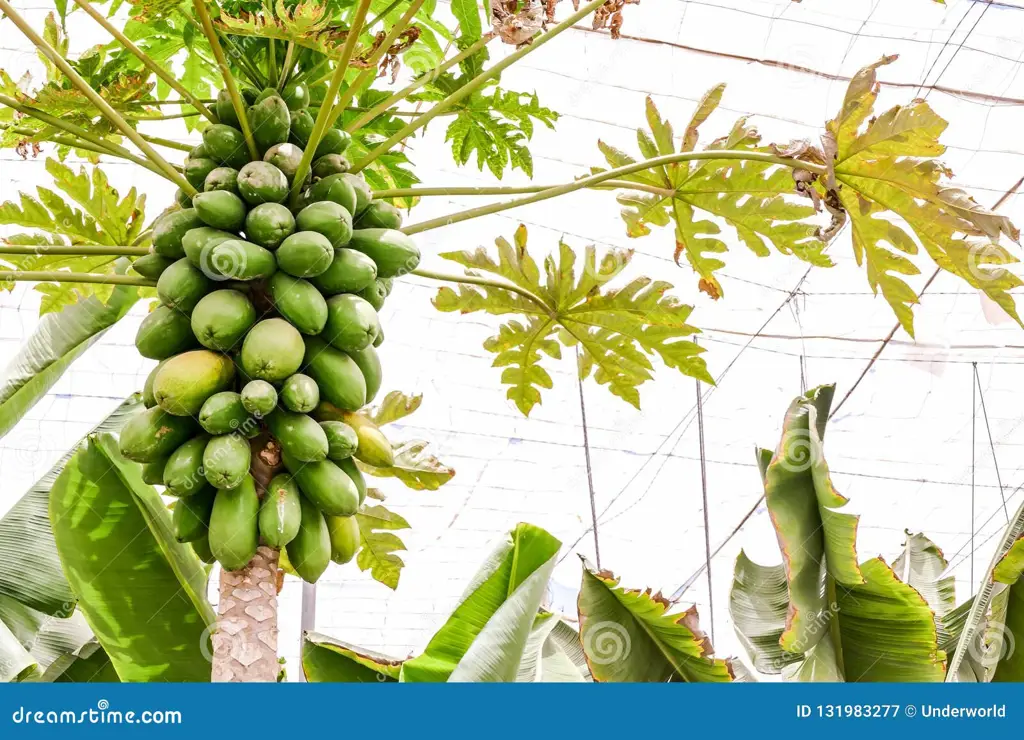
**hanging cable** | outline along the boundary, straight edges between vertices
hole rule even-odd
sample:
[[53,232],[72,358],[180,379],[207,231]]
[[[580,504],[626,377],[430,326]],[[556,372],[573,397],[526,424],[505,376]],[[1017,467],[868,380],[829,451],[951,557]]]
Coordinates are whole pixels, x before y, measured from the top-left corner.
[[1000,494],[1002,500],[1002,504],[1007,524],[1010,524],[1010,519],[997,458],[994,443],[983,392],[977,367],[977,362],[973,362],[973,371],[977,392],[979,397],[992,457],[994,469]]
[[705,565],[707,576],[708,598],[711,640],[713,645],[715,641],[714,630],[714,614],[711,559],[712,560],[709,519],[709,505],[707,481],[703,408],[703,402],[700,381],[695,380],[696,400],[701,479],[702,489],[702,504],[705,547]]
[[[599,570],[601,567],[601,561],[598,532],[598,519],[594,486],[593,482],[592,469],[586,413],[582,378],[577,374],[583,435],[583,439],[589,496],[592,519],[592,526],[596,564]],[[577,367],[579,366],[579,346],[576,347]]]
[[976,363],[973,363],[974,371],[972,378],[971,451],[971,504],[970,511],[971,530],[970,541],[971,545],[970,566],[970,576],[972,587],[974,583],[975,547],[974,548],[975,532],[975,457],[976,405],[977,384],[975,381],[977,371],[976,368]]

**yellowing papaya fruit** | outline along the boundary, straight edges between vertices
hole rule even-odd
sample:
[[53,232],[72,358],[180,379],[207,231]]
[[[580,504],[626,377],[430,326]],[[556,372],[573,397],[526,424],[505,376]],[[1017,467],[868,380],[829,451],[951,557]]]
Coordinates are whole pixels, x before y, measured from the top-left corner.
[[154,379],[153,393],[158,405],[169,413],[180,416],[196,416],[207,398],[230,387],[234,379],[234,364],[227,356],[203,349],[184,352],[168,359]]
[[361,537],[357,520],[355,516],[347,517],[340,517],[330,516],[326,517],[331,547],[331,560],[336,563],[343,564],[350,562],[356,554],[361,544]]

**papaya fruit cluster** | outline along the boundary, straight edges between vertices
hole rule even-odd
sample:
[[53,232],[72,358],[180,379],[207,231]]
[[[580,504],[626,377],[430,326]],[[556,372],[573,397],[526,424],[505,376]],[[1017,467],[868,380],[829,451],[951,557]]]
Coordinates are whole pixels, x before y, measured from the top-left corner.
[[[394,463],[389,443],[367,417],[356,413],[374,398],[381,386],[381,366],[376,349],[385,338],[377,316],[396,276],[416,268],[420,252],[401,230],[401,213],[389,203],[374,199],[362,176],[350,172],[344,153],[351,137],[333,128],[321,140],[296,204],[289,197],[313,124],[304,90],[247,92],[248,114],[261,158],[252,162],[228,94],[222,91],[215,106],[220,123],[209,126],[185,162],[184,175],[200,193],[190,198],[179,190],[178,204],[153,223],[151,252],[135,261],[134,270],[156,281],[159,303],[140,324],[135,343],[142,356],[159,361],[142,389],[146,410],[123,427],[119,444],[124,457],[143,464],[143,478],[175,497],[173,520],[178,541],[188,542],[202,559],[235,571],[247,565],[260,542],[286,550],[291,567],[306,581],[315,582],[331,562],[351,561],[361,539],[354,516],[366,495],[366,484],[355,460],[382,467]],[[260,496],[253,474],[253,459],[272,438],[283,465]]]

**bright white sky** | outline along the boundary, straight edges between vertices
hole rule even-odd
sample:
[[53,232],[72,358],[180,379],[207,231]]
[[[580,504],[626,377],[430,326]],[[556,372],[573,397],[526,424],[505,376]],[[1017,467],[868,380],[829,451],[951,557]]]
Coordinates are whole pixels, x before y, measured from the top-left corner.
[[[926,0],[661,0],[628,7],[622,41],[585,30],[571,30],[503,78],[504,87],[537,91],[543,103],[563,113],[555,133],[539,129],[532,145],[538,182],[566,181],[601,163],[597,138],[633,151],[647,93],[681,131],[702,92],[721,81],[729,84],[721,107],[704,126],[705,142],[726,132],[737,116],[751,114],[767,140],[815,137],[840,103],[848,75],[886,53],[901,57],[882,71],[881,109],[922,95],[951,123],[944,139],[957,182],[986,206],[995,203],[1024,173],[1019,133],[1024,127],[1024,9],[1019,4],[949,0],[945,7]],[[492,322],[437,313],[428,303],[436,287],[417,280],[401,282],[385,308],[385,388],[424,393],[424,406],[394,436],[427,438],[458,474],[442,491],[413,493],[385,483],[390,505],[413,523],[403,581],[395,594],[352,567],[333,567],[320,583],[316,629],[364,646],[401,655],[420,648],[448,613],[493,539],[521,520],[545,526],[566,543],[552,596],[554,604],[572,614],[580,567],[574,554],[594,555],[578,393],[570,355],[555,369],[555,387],[527,421],[507,401],[482,346]],[[965,285],[940,276],[916,311],[917,343],[900,330],[828,430],[826,449],[837,487],[861,514],[860,557],[897,555],[905,528],[929,534],[953,560],[961,601],[971,592],[971,521],[976,533],[973,577],[980,578],[1005,519],[999,481],[1011,514],[1020,502],[1024,437],[1018,404],[1024,332]],[[775,445],[786,404],[801,389],[801,356],[807,385],[835,382],[842,397],[896,322],[887,304],[871,295],[844,233],[830,247],[838,267],[812,273],[790,299],[807,266],[784,257],[756,258],[737,242],[727,259],[724,300],[714,303],[697,293],[695,276],[671,263],[673,240],[667,231],[630,241],[609,193],[586,192],[420,235],[426,265],[443,268],[437,252],[486,246],[525,222],[535,254],[545,255],[563,235],[570,245],[636,248],[635,270],[675,283],[694,311],[717,389],[703,388],[711,546],[723,543],[761,493],[752,449]],[[705,561],[694,381],[663,371],[643,391],[639,413],[590,382],[585,387],[602,564],[623,576],[623,584],[675,591]],[[139,358],[132,345],[141,307],[93,348],[0,445],[2,512],[71,444],[143,380],[152,363]],[[780,560],[768,519],[762,507],[712,562],[715,636],[719,654],[739,654],[726,609],[733,559],[741,546],[762,563]],[[424,182],[453,185],[492,182],[490,175],[454,168],[438,126],[409,151]],[[10,356],[35,327],[38,301],[31,292],[0,296],[0,348]],[[42,160],[25,162],[3,152],[0,199],[47,182]],[[105,167],[119,187],[144,189],[153,215],[172,197],[172,188],[150,174],[113,163]],[[6,20],[0,62],[15,76],[40,64]],[[282,652],[292,660],[298,653],[299,587],[290,583],[283,595]],[[998,478],[978,398],[972,498],[972,363],[976,363],[998,465]],[[466,198],[434,198],[415,209],[413,222],[479,203]],[[79,12],[70,22],[74,50],[107,40]],[[707,584],[702,576],[684,595],[710,624]],[[1012,195],[1001,210],[1024,223],[1024,200]],[[39,28],[49,5],[20,5]],[[169,124],[155,133],[191,141],[183,129]]]

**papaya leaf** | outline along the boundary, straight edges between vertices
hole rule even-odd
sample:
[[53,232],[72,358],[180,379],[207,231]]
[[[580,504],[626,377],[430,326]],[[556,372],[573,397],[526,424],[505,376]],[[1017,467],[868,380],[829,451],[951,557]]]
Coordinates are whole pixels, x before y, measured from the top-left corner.
[[470,277],[490,273],[521,292],[494,285],[481,286],[461,284],[455,289],[442,287],[432,302],[439,311],[464,313],[484,312],[499,316],[518,313],[524,321],[512,319],[500,325],[498,334],[485,341],[484,348],[496,355],[492,366],[504,368],[501,379],[508,387],[507,396],[526,416],[541,399],[541,389],[550,389],[554,382],[542,364],[543,356],[561,359],[561,346],[574,347],[579,353],[578,375],[584,380],[591,375],[614,394],[639,408],[639,386],[653,377],[652,355],[658,356],[665,365],[691,377],[713,383],[700,354],[705,350],[685,338],[699,331],[686,321],[693,309],[667,294],[673,285],[645,277],[635,278],[617,289],[606,286],[631,262],[632,251],[611,250],[599,259],[595,247],[586,247],[582,266],[577,266],[575,250],[560,241],[558,254],[544,259],[544,274],[527,249],[527,227],[519,225],[512,245],[502,237],[497,240],[497,259],[481,248],[473,252],[451,252],[440,255],[463,266]]
[[421,406],[423,398],[422,394],[407,395],[400,391],[390,391],[379,404],[368,411],[367,416],[379,427],[402,419],[414,413]]
[[359,462],[359,466],[364,472],[377,477],[393,477],[398,479],[409,488],[415,490],[437,490],[455,476],[455,470],[443,464],[434,456],[425,452],[428,442],[421,440],[411,440],[394,447],[394,463],[389,467],[377,467]]
[[306,632],[303,637],[302,656],[302,670],[307,682],[380,683],[397,682],[400,673],[403,660],[387,656],[314,632]]
[[404,562],[395,552],[406,550],[405,544],[393,531],[411,528],[404,518],[381,505],[364,505],[356,515],[360,533],[360,547],[356,557],[356,563],[362,572],[369,570],[374,579],[392,589],[397,589]]
[[[145,196],[133,188],[123,197],[111,186],[101,167],[80,168],[78,172],[50,157],[45,166],[59,192],[39,185],[36,197],[21,192],[19,204],[9,201],[0,205],[0,225],[30,228],[34,232],[16,234],[5,238],[6,243],[39,247],[32,255],[5,255],[0,260],[6,267],[21,270],[91,272],[112,274],[126,270],[126,261],[112,256],[85,256],[51,255],[47,253],[47,246],[89,245],[120,246],[132,244],[141,234],[145,218]],[[115,286],[98,284],[40,283],[34,289],[44,295],[41,311],[47,313],[77,302],[82,297],[94,296],[101,301],[111,301]],[[10,289],[14,282],[8,282],[0,287]]]
[[[957,276],[984,293],[1021,324],[1010,290],[1024,284],[1016,275],[1001,267],[1019,260],[998,243],[1001,235],[1018,242],[1019,233],[1009,220],[982,207],[966,193],[949,185],[950,171],[936,159],[946,148],[938,141],[948,124],[921,98],[878,114],[873,110],[878,96],[877,69],[894,61],[896,57],[886,57],[860,70],[850,82],[840,113],[825,125],[835,144],[835,192],[851,223],[856,264],[865,267],[870,287],[889,302],[904,329],[913,337],[912,305],[918,302],[916,294],[903,278],[920,272],[913,259],[920,245],[938,268]],[[824,198],[829,195],[828,185],[819,181],[815,184]]]
[[681,613],[668,614],[669,602],[661,594],[619,587],[619,580],[610,571],[594,569],[585,561],[578,604],[582,644],[594,680],[612,682],[728,682],[732,680],[731,669],[725,660],[713,658],[710,642],[699,627],[695,607]]
[[225,7],[214,21],[214,27],[232,35],[286,40],[333,58],[339,54],[348,31],[334,22],[335,8],[331,4],[309,0],[286,4],[283,0],[275,2],[264,2],[260,12],[249,12],[241,9],[235,14]]
[[[832,262],[823,251],[826,244],[815,236],[815,227],[804,221],[815,212],[811,207],[796,201],[792,172],[761,161],[707,160],[676,163],[635,173],[622,179],[661,189],[662,193],[628,192],[618,196],[629,237],[640,237],[651,233],[651,226],[665,227],[674,224],[677,263],[684,257],[699,277],[701,289],[716,299],[724,293],[716,274],[726,263],[719,257],[729,251],[718,224],[706,217],[710,215],[732,227],[738,239],[758,256],[769,256],[771,248],[818,266],[831,266]],[[671,124],[661,116],[651,97],[646,100],[647,129],[637,130],[638,147],[644,159],[676,153],[675,136]],[[686,130],[678,152],[690,152],[696,147],[700,125],[712,114],[722,98],[724,85],[717,86],[704,95]],[[709,148],[745,149],[751,151],[769,151],[769,147],[758,147],[760,139],[756,129],[746,126],[746,119],[740,119],[727,137],[713,142]],[[633,164],[637,159],[599,140],[598,145],[610,168]],[[593,174],[604,170],[594,167]]]

